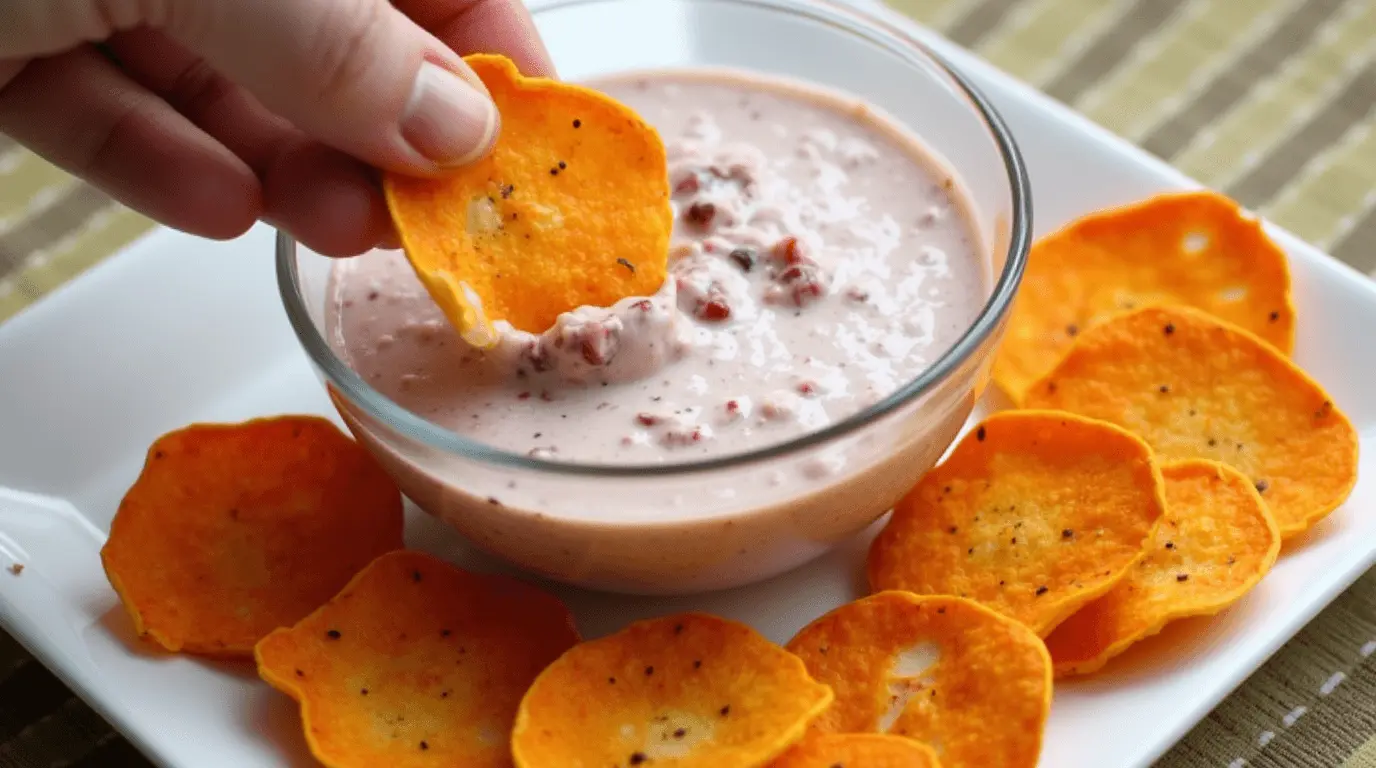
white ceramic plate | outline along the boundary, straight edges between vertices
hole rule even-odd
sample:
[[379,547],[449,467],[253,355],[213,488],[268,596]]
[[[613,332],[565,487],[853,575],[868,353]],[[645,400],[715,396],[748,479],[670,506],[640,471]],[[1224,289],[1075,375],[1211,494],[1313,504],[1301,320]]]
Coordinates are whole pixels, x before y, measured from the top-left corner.
[[[158,231],[0,328],[0,567],[22,562],[22,576],[0,570],[0,622],[154,760],[167,768],[310,765],[289,700],[259,683],[247,667],[157,655],[135,641],[101,570],[97,554],[117,501],[139,468],[146,447],[158,434],[196,420],[233,420],[284,411],[335,415],[284,319],[273,280],[271,231],[261,226],[234,243],[212,244],[174,233]],[[1376,471],[1376,396],[1366,384],[1376,372],[1376,346],[1363,342],[1356,329],[1376,327],[1376,285],[1283,232],[1274,233],[1292,257],[1300,321],[1297,359],[1328,388],[1362,432],[1362,479],[1348,503],[1286,554],[1266,581],[1238,607],[1219,618],[1178,625],[1121,658],[1095,679],[1058,686],[1042,764],[1059,768],[1124,768],[1149,765],[1376,559]],[[1039,233],[1093,209],[1192,184],[1173,171],[927,32],[915,31],[977,81],[1011,124],[1030,167]],[[745,620],[780,642],[817,615],[860,594],[862,539],[817,562],[765,584],[724,593],[683,599],[626,598],[555,588],[573,606],[588,637],[611,631],[633,618],[695,608]],[[430,519],[413,513],[408,542],[477,568],[497,568]]]

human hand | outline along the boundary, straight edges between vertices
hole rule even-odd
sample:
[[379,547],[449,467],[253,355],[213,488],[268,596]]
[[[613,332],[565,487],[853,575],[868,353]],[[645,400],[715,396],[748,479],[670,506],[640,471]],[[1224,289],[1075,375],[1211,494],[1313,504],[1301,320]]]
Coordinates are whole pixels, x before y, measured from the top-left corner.
[[553,68],[521,0],[0,0],[0,130],[60,167],[87,180],[125,204],[169,226],[216,239],[235,238],[260,218],[289,232],[315,251],[331,255],[352,255],[394,238],[375,168],[428,176],[481,157],[494,141],[500,122],[484,88],[459,55],[479,51],[506,54],[528,75],[553,75]]

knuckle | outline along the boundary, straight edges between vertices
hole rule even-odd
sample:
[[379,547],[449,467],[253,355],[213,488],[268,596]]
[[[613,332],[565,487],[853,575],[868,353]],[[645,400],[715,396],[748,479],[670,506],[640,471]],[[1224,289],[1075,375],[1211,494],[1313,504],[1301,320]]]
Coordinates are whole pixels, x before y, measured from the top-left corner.
[[193,118],[206,114],[233,94],[235,88],[228,80],[219,74],[203,61],[197,60],[177,75],[162,96],[172,107],[183,114]]

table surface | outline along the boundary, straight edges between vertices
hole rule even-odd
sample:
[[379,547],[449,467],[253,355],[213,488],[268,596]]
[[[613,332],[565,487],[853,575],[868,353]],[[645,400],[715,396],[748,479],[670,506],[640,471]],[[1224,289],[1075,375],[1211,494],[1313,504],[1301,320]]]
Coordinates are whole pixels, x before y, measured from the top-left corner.
[[[1209,186],[1223,191],[1365,273],[1376,267],[1376,0],[974,0],[889,0],[895,7],[1166,160]],[[1266,766],[1376,767],[1376,577],[1376,570],[1363,577],[1157,764],[1168,768]],[[149,230],[150,222],[21,149],[0,134],[0,322]],[[144,768],[149,763],[9,637],[0,631],[0,768]]]

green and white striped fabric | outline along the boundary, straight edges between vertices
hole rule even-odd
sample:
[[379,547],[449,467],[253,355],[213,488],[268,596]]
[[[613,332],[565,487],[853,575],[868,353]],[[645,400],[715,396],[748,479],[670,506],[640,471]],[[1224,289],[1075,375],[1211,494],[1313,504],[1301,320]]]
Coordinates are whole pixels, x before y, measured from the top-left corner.
[[[1365,273],[1376,267],[1376,0],[888,0],[892,5],[1213,187],[1220,189]],[[1364,577],[1158,763],[1168,768],[1267,766],[1376,767],[1376,571]],[[0,322],[147,231],[151,224],[31,155],[0,134]],[[9,638],[0,633],[0,768],[143,768],[149,764]]]

